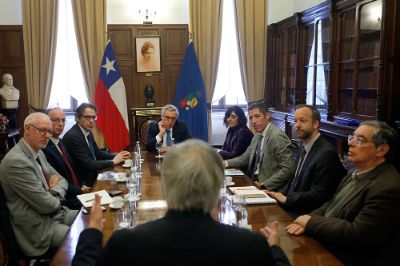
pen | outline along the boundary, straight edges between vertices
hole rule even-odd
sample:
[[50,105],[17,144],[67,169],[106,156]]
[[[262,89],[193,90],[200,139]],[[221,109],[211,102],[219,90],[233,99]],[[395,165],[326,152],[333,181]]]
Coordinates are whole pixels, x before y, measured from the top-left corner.
[[[95,200],[95,198],[91,198],[93,199],[86,200],[85,202],[90,202]],[[100,195],[100,200],[102,198]]]

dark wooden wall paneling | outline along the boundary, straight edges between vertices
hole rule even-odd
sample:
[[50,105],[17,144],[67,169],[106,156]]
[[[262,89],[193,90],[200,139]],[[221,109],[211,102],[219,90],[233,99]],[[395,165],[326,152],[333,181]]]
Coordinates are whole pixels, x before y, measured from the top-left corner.
[[22,29],[22,25],[0,25],[0,84],[2,84],[2,75],[5,73],[9,73],[13,76],[14,86],[20,90],[20,94],[18,118],[18,123],[20,128],[22,128],[24,119],[27,115],[28,111],[25,68],[24,55],[23,34]]
[[[162,106],[168,103],[172,103],[174,99],[176,85],[180,69],[188,43],[188,25],[177,24],[141,25],[108,25],[108,36],[111,41],[118,60],[126,88],[128,108],[141,107],[146,107],[146,102],[144,92],[144,88],[146,84],[151,84],[154,88],[154,98],[156,106]],[[161,72],[153,73],[136,73],[136,61],[135,38],[144,36],[160,36],[161,62]]]
[[[126,88],[128,109],[135,107],[145,107],[145,103],[144,88],[146,84],[152,84],[155,90],[154,97],[156,106],[162,106],[168,103],[172,103],[174,98],[176,85],[184,55],[188,42],[188,26],[185,24],[167,24],[157,25],[108,25],[108,35],[112,42],[120,67]],[[28,101],[27,96],[22,25],[0,25],[0,76],[4,73],[12,73],[14,80],[14,86],[19,89],[21,94],[19,104],[20,108],[18,113],[19,127],[22,127],[24,118],[29,114]],[[138,36],[160,36],[161,62],[161,72],[157,73],[137,73],[136,68],[135,39]]]

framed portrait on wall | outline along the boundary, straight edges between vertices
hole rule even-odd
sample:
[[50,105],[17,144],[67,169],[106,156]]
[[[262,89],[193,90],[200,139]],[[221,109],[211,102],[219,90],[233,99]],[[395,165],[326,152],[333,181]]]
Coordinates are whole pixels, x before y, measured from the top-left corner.
[[135,37],[135,41],[137,68],[137,72],[144,72],[142,73],[151,72],[161,72],[161,57],[160,40],[160,36],[147,36],[143,37]]

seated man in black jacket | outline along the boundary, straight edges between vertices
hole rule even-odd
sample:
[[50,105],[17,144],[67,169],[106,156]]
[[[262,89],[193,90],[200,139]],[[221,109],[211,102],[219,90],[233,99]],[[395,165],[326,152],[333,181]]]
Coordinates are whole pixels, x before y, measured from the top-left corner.
[[[147,130],[146,147],[147,151],[156,152],[156,143],[162,143],[162,147],[160,151],[161,154],[167,152],[174,143],[179,143],[191,138],[185,123],[181,121],[177,121],[179,115],[179,111],[174,105],[168,104],[162,108],[161,120],[157,123],[150,123]],[[172,138],[175,141],[172,144]]]
[[324,203],[332,198],[340,182],[346,173],[344,168],[334,147],[320,135],[319,126],[321,117],[319,112],[314,106],[306,105],[298,105],[294,115],[295,126],[297,137],[302,140],[302,145],[298,152],[297,161],[297,166],[295,174],[289,183],[285,186],[281,192],[268,191],[267,194],[276,199],[280,203],[282,207],[291,213],[291,215],[297,217],[298,215],[308,213],[318,208]]
[[66,119],[65,114],[60,108],[49,109],[47,113],[52,123],[53,133],[46,147],[43,151],[45,155],[47,160],[54,169],[65,178],[68,182],[68,189],[65,198],[65,200],[61,203],[71,209],[79,210],[82,206],[80,202],[76,197],[77,195],[90,192],[90,187],[81,184],[80,178],[76,175],[72,161],[66,149],[60,136],[64,129]]
[[63,136],[63,141],[74,164],[77,176],[82,178],[82,183],[88,186],[92,186],[96,180],[97,176],[99,170],[119,164],[129,158],[130,153],[126,151],[122,151],[116,154],[103,151],[98,147],[93,135],[92,130],[94,129],[97,118],[97,108],[95,105],[88,103],[83,103],[76,109],[75,116],[76,124]]
[[199,140],[187,140],[168,152],[162,166],[162,178],[169,212],[163,218],[140,225],[133,230],[122,229],[117,231],[113,234],[104,248],[102,248],[102,232],[104,219],[99,204],[100,199],[97,195],[92,211],[88,228],[81,233],[72,265],[140,265],[172,262],[175,265],[213,265],[217,262],[222,261],[227,265],[237,265],[242,264],[249,265],[261,262],[265,265],[290,265],[287,258],[279,246],[279,237],[277,231],[277,222],[272,223],[272,228],[266,227],[262,228],[259,233],[219,223],[217,212],[220,190],[224,177],[224,167],[220,156],[207,144]]

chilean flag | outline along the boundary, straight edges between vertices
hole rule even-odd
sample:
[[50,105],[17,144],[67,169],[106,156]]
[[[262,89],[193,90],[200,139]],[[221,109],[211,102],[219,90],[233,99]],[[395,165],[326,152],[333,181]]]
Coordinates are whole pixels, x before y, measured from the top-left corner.
[[114,152],[118,152],[125,149],[129,144],[129,131],[127,110],[126,95],[125,87],[115,55],[110,41],[109,40],[105,49],[100,69],[99,77],[97,81],[95,95],[95,103],[99,110],[98,114],[97,124],[104,136],[107,146]]

